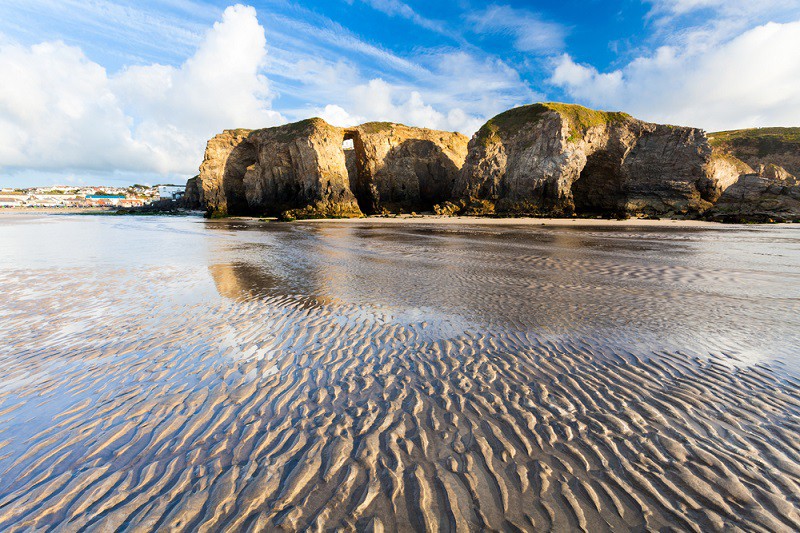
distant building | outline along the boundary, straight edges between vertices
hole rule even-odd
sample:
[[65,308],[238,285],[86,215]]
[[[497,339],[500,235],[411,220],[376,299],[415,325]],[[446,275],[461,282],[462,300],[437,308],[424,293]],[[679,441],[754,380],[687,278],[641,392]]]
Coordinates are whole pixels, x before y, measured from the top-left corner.
[[185,192],[185,187],[176,185],[159,185],[158,190],[159,200],[180,200],[183,196]]
[[23,205],[23,201],[24,197],[19,196],[13,197],[0,197],[0,207],[18,207]]
[[92,206],[115,206],[119,205],[124,202],[126,196],[122,195],[111,195],[91,194],[85,196],[86,203]]

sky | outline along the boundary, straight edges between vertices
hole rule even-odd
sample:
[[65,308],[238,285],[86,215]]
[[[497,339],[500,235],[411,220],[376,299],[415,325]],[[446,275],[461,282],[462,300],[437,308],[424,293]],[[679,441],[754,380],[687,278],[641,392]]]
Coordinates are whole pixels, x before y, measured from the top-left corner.
[[573,102],[599,109],[626,111],[643,120],[700,127],[708,131],[763,126],[800,126],[800,0],[560,0],[556,1],[400,0],[261,0],[243,3],[191,0],[136,1],[98,0],[1,0],[0,5],[0,186],[83,184],[181,183],[198,172],[207,139],[224,129],[269,127],[318,115],[339,127],[377,120],[472,134],[489,118],[509,108],[539,101]]

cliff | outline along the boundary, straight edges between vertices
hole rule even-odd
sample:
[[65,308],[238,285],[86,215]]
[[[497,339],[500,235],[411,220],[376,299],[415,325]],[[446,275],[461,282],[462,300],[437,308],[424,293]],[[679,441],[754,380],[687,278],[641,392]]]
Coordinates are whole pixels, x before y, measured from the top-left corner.
[[392,123],[369,123],[347,130],[345,138],[353,140],[354,162],[352,184],[362,210],[369,215],[383,211],[398,212],[431,211],[434,205],[450,199],[454,182],[466,158],[469,139],[461,134],[406,126]]
[[774,165],[762,165],[757,172],[753,172],[742,175],[737,182],[725,190],[714,207],[708,213],[708,217],[714,220],[730,222],[800,221],[800,181],[781,167]]
[[796,176],[800,176],[800,128],[756,128],[709,133],[709,142],[716,151],[734,156],[754,168],[761,166],[776,165],[782,167],[790,173]]
[[321,119],[311,119],[279,127],[257,130],[250,135],[244,145],[249,145],[252,154],[251,163],[242,177],[244,186],[246,201],[250,211],[264,215],[280,215],[288,212],[292,216],[335,217],[347,217],[362,216],[350,187],[343,148],[343,131],[328,124]]
[[200,193],[198,182],[198,176],[196,176],[187,180],[184,196],[181,201],[181,207],[194,210],[201,208]]
[[210,213],[222,216],[229,214],[246,214],[249,210],[245,198],[245,192],[242,178],[248,166],[252,164],[253,156],[250,144],[244,143],[250,134],[251,130],[238,129],[227,130],[208,141],[204,157],[198,177],[198,188],[201,206]]
[[[352,217],[385,209],[395,211],[433,208],[433,204],[449,198],[452,185],[464,161],[468,139],[461,134],[409,127],[398,124],[373,123],[346,129],[331,126],[321,119],[315,118],[282,126],[257,130],[226,130],[208,142],[198,181],[202,205],[213,215],[274,215],[288,217]],[[353,149],[344,149],[347,139],[353,142]]]
[[530,105],[510,110],[490,120],[470,142],[467,159],[453,193],[465,205],[505,213],[562,215],[629,214],[674,215],[696,214],[708,209],[727,187],[738,179],[738,169],[714,155],[703,131],[695,128],[652,124],[635,119],[625,113],[595,111],[575,105],[547,103]]
[[187,201],[194,199],[212,215],[242,214],[299,217],[348,217],[387,212],[435,211],[441,213],[562,216],[711,216],[728,220],[800,218],[793,172],[800,170],[800,129],[774,128],[715,133],[708,137],[702,129],[647,123],[625,113],[598,111],[571,104],[539,103],[509,110],[488,121],[470,140],[460,134],[387,123],[369,123],[351,128],[336,128],[317,118],[261,130],[227,130],[209,140],[196,184],[187,184]]

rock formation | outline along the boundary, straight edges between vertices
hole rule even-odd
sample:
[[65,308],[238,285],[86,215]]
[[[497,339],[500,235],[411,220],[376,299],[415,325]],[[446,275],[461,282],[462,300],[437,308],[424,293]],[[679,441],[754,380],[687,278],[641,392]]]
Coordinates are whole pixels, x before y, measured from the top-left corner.
[[450,199],[455,180],[466,158],[469,139],[462,134],[410,127],[389,123],[370,123],[346,130],[345,138],[354,140],[354,166],[351,166],[353,190],[363,211],[368,214],[378,213],[384,210],[394,212],[431,211],[434,205]]
[[201,208],[200,193],[198,182],[198,176],[189,179],[186,184],[185,193],[180,203],[182,208],[196,210]]
[[637,120],[624,113],[601,112],[566,104],[536,104],[510,110],[490,120],[471,140],[467,160],[453,194],[467,209],[477,201],[479,209],[493,209],[498,212],[554,215],[635,214],[665,215],[699,213],[709,208],[727,186],[737,180],[737,169],[720,158],[715,158],[701,129],[652,124]]
[[762,165],[767,166],[771,164],[779,166],[795,176],[800,176],[800,128],[756,128],[709,133],[709,141],[716,151],[734,156],[756,169]]
[[742,175],[735,184],[726,189],[708,215],[710,219],[729,222],[759,222],[800,220],[800,181],[781,167],[772,164],[760,167],[758,171]]
[[256,130],[228,130],[216,136],[208,142],[199,177],[202,203],[212,215],[277,215],[289,211],[306,213],[310,216],[359,216],[360,212],[349,185],[342,146],[343,132],[319,119],[312,119],[279,127]]
[[227,130],[208,141],[198,180],[198,186],[201,205],[210,213],[221,216],[225,216],[229,214],[246,214],[249,210],[246,201],[243,179],[244,174],[248,166],[254,163],[254,156],[251,144],[244,144],[252,130],[238,129]]
[[361,216],[360,210],[350,187],[344,152],[342,148],[344,135],[342,129],[331,126],[321,119],[311,119],[274,128],[261,129],[251,133],[242,145],[253,154],[243,178],[246,201],[249,211],[259,214],[276,215],[288,212],[293,216],[346,217]]
[[711,216],[723,219],[784,219],[800,217],[794,172],[800,171],[800,129],[774,128],[715,133],[708,137],[701,129],[647,123],[620,112],[597,111],[570,104],[542,103],[512,109],[489,120],[470,141],[461,134],[409,127],[391,123],[370,123],[351,128],[336,128],[318,118],[261,130],[227,130],[209,141],[196,183],[187,183],[187,202],[195,200],[212,215],[242,214],[296,217],[347,217],[386,212],[436,211],[440,213],[566,216]]
[[[349,217],[376,212],[387,207],[396,210],[430,209],[434,203],[447,199],[465,157],[468,139],[461,134],[409,127],[390,123],[373,123],[347,129],[333,127],[321,119],[316,118],[282,126],[257,130],[228,130],[209,140],[198,180],[202,205],[212,214],[223,216],[228,214],[279,215],[290,217]],[[353,140],[353,150],[344,150],[344,140]]]

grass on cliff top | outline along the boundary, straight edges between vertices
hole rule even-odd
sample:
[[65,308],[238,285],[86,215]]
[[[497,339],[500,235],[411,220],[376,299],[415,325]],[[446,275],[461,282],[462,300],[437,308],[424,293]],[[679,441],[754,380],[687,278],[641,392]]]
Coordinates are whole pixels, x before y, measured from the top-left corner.
[[800,146],[800,127],[769,127],[765,128],[757,128],[723,131],[708,134],[709,142],[714,146],[758,145],[762,143],[787,144],[794,144]]
[[611,112],[599,111],[573,104],[555,103],[551,102],[532,104],[512,109],[498,115],[488,121],[477,133],[477,141],[485,147],[502,137],[511,137],[527,124],[535,123],[541,120],[549,113],[555,111],[567,120],[570,126],[570,136],[568,140],[572,142],[579,140],[591,127],[628,120],[630,115],[620,112]]
[[368,134],[373,134],[391,130],[396,124],[389,122],[369,122],[356,127]]
[[233,129],[223,130],[226,132],[233,133],[231,134],[244,136],[248,135],[254,131],[254,130],[243,128],[237,128]]
[[307,119],[274,127],[267,128],[259,131],[268,131],[273,132],[277,141],[284,142],[288,142],[300,135],[305,134],[313,127],[319,125],[324,125],[330,127],[323,119],[316,117]]

